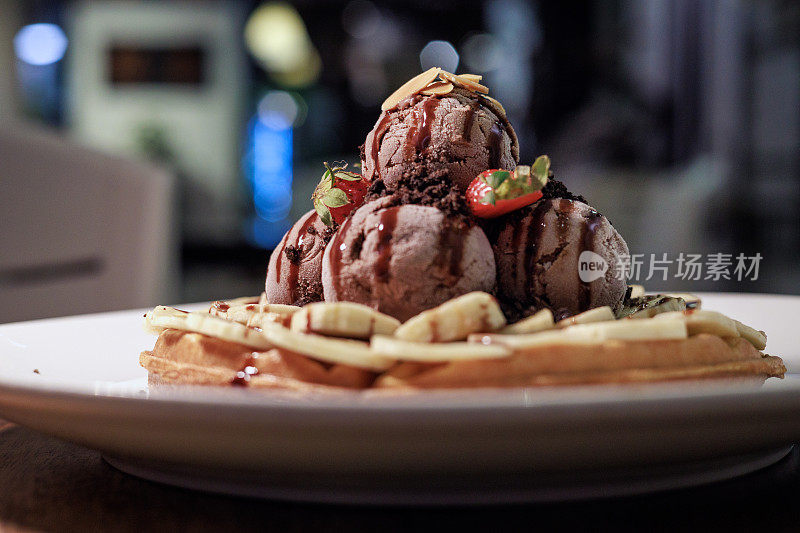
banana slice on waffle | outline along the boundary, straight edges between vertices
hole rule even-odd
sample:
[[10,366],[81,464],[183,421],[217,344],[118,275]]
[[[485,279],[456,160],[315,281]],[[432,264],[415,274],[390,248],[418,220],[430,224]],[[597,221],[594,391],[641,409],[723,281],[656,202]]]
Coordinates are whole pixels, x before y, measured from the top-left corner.
[[538,332],[551,329],[555,327],[554,316],[550,309],[545,308],[537,312],[533,315],[523,319],[515,323],[502,328],[498,333],[509,334],[525,334]]
[[267,350],[275,347],[333,364],[343,364],[376,371],[385,370],[394,364],[393,360],[373,353],[366,342],[346,339],[336,339],[294,332],[278,324],[267,322],[261,327],[248,326],[201,312],[188,312],[160,305],[145,315],[145,328],[152,333],[159,334],[166,329],[174,329],[193,332],[235,343],[259,350]]
[[227,307],[221,307],[216,305],[221,302],[215,302],[208,314],[247,325],[260,326],[267,322],[277,323],[286,326],[290,323],[292,315],[299,311],[301,307],[279,304],[255,304],[251,303]]
[[690,335],[707,333],[723,337],[741,337],[748,341],[758,350],[763,350],[766,346],[766,334],[718,312],[714,311],[698,309],[693,309],[680,312],[665,313],[654,317],[654,320],[679,318],[685,321]]
[[470,333],[496,331],[506,325],[506,319],[496,299],[488,293],[480,292],[472,292],[448,301],[432,309],[423,312],[413,317],[403,324],[394,332],[394,336],[404,341],[436,343],[465,340]]
[[213,302],[209,310],[210,314],[224,313],[228,309],[232,307],[244,306],[251,304],[257,304],[262,301],[266,303],[265,295],[263,292],[261,296],[241,297],[228,300],[221,300]]
[[623,340],[627,341],[684,339],[688,336],[686,323],[679,319],[656,321],[613,321],[575,325],[560,329],[531,334],[519,335],[489,334],[474,334],[469,336],[469,341],[491,346],[498,344],[509,348],[515,351],[524,351],[524,349],[548,345],[600,343],[609,340]]
[[365,305],[348,302],[320,302],[308,304],[292,315],[291,322],[291,330],[303,333],[314,333],[331,336],[358,339],[368,339],[375,334],[391,335],[400,325],[400,321],[388,315],[379,312]]
[[372,337],[370,346],[373,353],[389,358],[406,361],[433,363],[466,360],[489,359],[503,358],[511,355],[511,351],[503,346],[488,346],[465,342],[431,343],[407,341],[387,336],[377,335]]
[[743,338],[752,344],[756,349],[761,350],[765,349],[767,340],[766,332],[759,330],[757,330],[734,319],[738,333]]
[[718,312],[705,310],[666,312],[653,317],[654,321],[678,319],[685,321],[689,335],[694,335],[702,333],[707,333],[722,337],[736,337],[740,336],[734,320]]
[[609,321],[615,320],[615,315],[609,306],[603,306],[591,309],[565,319],[561,320],[555,324],[555,328],[564,328],[575,325]]
[[337,364],[344,364],[376,371],[382,371],[392,366],[395,362],[393,358],[372,351],[368,343],[356,340],[331,338],[313,334],[299,333],[278,325],[270,324],[261,331],[264,338],[277,347],[322,361]]
[[159,334],[166,329],[173,329],[198,333],[230,342],[243,345],[253,349],[264,350],[272,348],[272,343],[262,336],[259,329],[251,327],[202,312],[188,312],[165,306],[158,306],[145,315],[145,328],[149,333]]

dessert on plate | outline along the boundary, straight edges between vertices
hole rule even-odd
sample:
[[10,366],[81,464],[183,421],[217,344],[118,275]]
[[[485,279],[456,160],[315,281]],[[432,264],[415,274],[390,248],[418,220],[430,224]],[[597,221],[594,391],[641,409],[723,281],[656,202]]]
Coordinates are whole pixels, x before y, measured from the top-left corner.
[[[383,103],[380,116],[361,147],[360,173],[341,163],[327,164],[308,211],[284,236],[269,260],[264,292],[260,296],[214,302],[207,311],[189,312],[160,305],[145,315],[145,328],[159,336],[153,349],[139,355],[152,384],[226,385],[299,390],[403,390],[480,387],[517,387],[642,382],[712,378],[762,381],[786,373],[781,358],[764,354],[767,334],[717,312],[703,309],[699,298],[689,294],[651,294],[626,282],[627,243],[608,219],[554,177],[548,156],[541,156],[529,165],[520,164],[518,140],[501,104],[492,98],[478,75],[456,75],[435,67],[408,81]],[[603,267],[582,276],[588,263]]]

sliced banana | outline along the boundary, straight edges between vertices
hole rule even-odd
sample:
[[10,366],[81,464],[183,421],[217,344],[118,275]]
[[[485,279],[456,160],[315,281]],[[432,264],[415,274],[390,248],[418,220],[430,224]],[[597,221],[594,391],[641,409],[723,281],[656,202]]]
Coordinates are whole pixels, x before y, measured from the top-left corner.
[[373,353],[381,356],[404,361],[427,362],[432,363],[465,360],[505,358],[511,354],[510,350],[502,346],[487,346],[465,342],[432,343],[407,341],[387,336],[377,335],[372,337],[370,347]]
[[740,335],[734,320],[718,312],[706,310],[688,310],[682,311],[663,313],[654,317],[653,321],[678,319],[683,320],[686,324],[689,335],[696,335],[702,333],[706,333],[716,335],[720,337],[739,337]]
[[300,307],[281,304],[255,304],[252,303],[248,304],[226,307],[211,306],[210,314],[247,325],[259,325],[265,322],[275,322],[286,326],[290,320],[292,315],[301,309]]
[[401,325],[398,320],[364,305],[350,302],[320,302],[306,305],[291,317],[291,327],[293,331],[359,339],[368,339],[375,334],[391,335]]
[[249,327],[242,324],[214,316],[204,312],[188,312],[165,306],[158,306],[145,315],[145,328],[149,333],[159,334],[166,329],[174,329],[198,333],[230,342],[244,345],[256,349],[263,350],[272,348],[273,344],[260,334],[260,329]]
[[413,317],[403,324],[394,332],[394,336],[402,340],[417,342],[444,342],[464,340],[470,333],[495,331],[505,326],[506,320],[496,299],[488,293],[482,292],[471,292],[448,301],[432,309],[423,312]]
[[262,296],[242,297],[236,298],[229,300],[222,300],[213,302],[208,313],[218,315],[218,313],[225,313],[229,308],[234,307],[242,306],[250,304],[258,304],[264,295],[262,292]]
[[260,333],[268,341],[276,347],[307,356],[322,361],[335,364],[343,364],[376,371],[382,371],[392,366],[395,362],[392,358],[386,357],[371,350],[368,344],[361,341],[346,339],[335,339],[312,334],[300,333],[275,324],[266,324]]
[[764,350],[767,342],[766,332],[758,330],[746,325],[739,321],[734,319],[735,324],[740,336],[746,340],[758,350]]
[[686,310],[686,305],[684,300],[679,298],[663,295],[654,295],[652,296],[645,296],[630,300],[620,313],[620,318],[639,319],[651,318],[659,314],[668,312],[681,311]]
[[501,329],[498,333],[507,334],[526,334],[539,332],[553,328],[555,324],[553,314],[550,309],[545,308],[540,310],[533,315]]
[[614,321],[576,325],[562,329],[524,335],[480,334],[470,335],[469,341],[486,345],[493,345],[498,344],[516,351],[548,345],[600,343],[609,340],[625,340],[629,341],[644,340],[662,340],[687,338],[687,332],[686,323],[679,319],[655,321]]
[[636,298],[644,296],[646,293],[645,289],[643,285],[637,285],[633,284],[635,285],[630,285],[631,289],[631,292],[629,296],[631,298]]
[[568,318],[558,321],[555,325],[556,328],[566,328],[574,325],[610,321],[616,318],[613,312],[609,306],[604,306],[592,309],[591,309]]
[[146,329],[157,334],[166,329],[175,329],[199,333],[261,350],[277,347],[329,363],[342,364],[379,371],[387,369],[394,364],[393,360],[372,353],[367,343],[353,340],[333,339],[320,336],[298,333],[271,322],[264,323],[264,327],[250,327],[201,312],[189,313],[172,308],[160,306],[148,313],[145,319]]

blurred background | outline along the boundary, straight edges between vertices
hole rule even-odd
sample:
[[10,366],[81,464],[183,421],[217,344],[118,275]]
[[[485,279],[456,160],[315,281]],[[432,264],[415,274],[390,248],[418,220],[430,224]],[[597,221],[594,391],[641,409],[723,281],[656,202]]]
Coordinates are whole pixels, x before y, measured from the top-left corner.
[[436,65],[451,71],[478,73],[504,105],[520,139],[522,162],[548,152],[558,178],[609,217],[635,253],[676,256],[680,253],[762,255],[756,280],[682,280],[673,276],[639,280],[654,289],[800,293],[800,4],[786,0],[642,0],[539,2],[508,0],[234,2],[230,1],[0,1],[0,302],[0,322],[78,313],[257,294],[261,291],[270,251],[295,219],[311,208],[309,197],[327,160],[358,162],[358,148],[378,117],[380,103],[394,89],[421,70]]

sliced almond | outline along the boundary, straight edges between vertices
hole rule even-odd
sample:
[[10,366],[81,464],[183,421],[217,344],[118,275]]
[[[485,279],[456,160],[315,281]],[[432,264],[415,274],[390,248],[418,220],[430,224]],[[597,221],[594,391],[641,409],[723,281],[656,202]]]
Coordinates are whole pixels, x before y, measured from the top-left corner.
[[553,314],[551,310],[545,308],[531,316],[521,320],[500,330],[499,333],[506,334],[526,334],[535,333],[553,328],[555,324]]
[[443,95],[452,92],[453,88],[453,84],[446,82],[436,82],[429,85],[422,90],[419,94],[428,95]]
[[441,71],[439,75],[444,79],[455,85],[477,93],[488,94],[489,88],[479,83],[445,71]]
[[465,74],[459,74],[458,76],[460,77],[468,80],[477,83],[481,81],[483,77],[482,75],[472,74],[467,73]]
[[509,356],[511,351],[501,346],[486,346],[466,342],[432,343],[406,341],[392,337],[377,335],[372,337],[370,345],[372,352],[380,356],[405,361],[428,362],[432,363],[462,360],[487,359],[495,359]]
[[506,115],[506,112],[504,108],[501,103],[497,100],[487,95],[484,95],[483,98],[484,98],[490,102],[495,106],[497,107],[500,112],[504,115]]
[[418,93],[437,78],[442,70],[438,67],[432,67],[432,68],[416,76],[405,83],[388,97],[383,103],[381,107],[382,111],[386,111],[395,107],[401,101],[410,96]]

